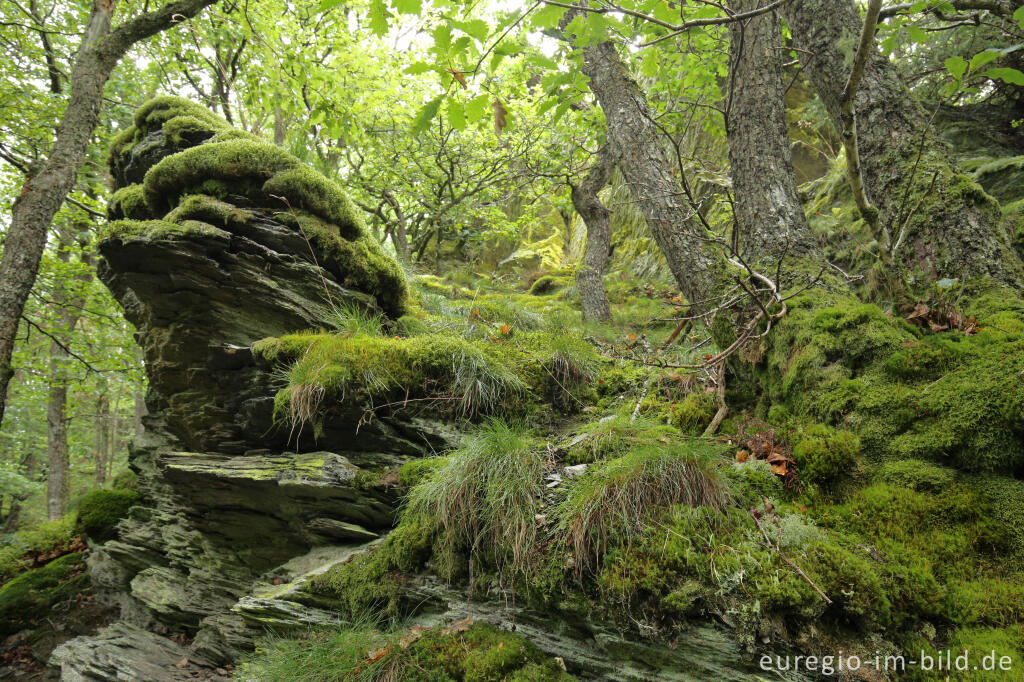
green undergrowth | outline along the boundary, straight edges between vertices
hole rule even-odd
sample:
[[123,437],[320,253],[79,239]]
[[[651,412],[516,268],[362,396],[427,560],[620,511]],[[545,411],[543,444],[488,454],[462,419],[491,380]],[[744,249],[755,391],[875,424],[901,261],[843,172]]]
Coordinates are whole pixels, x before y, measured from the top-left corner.
[[576,679],[566,673],[557,660],[546,655],[522,636],[482,623],[460,624],[448,627],[418,628],[408,632],[384,632],[368,627],[312,631],[305,638],[265,640],[235,671],[233,679],[267,682],[283,682],[300,679],[312,682],[405,680],[411,682],[562,682]]
[[[309,333],[262,340],[252,347],[261,360],[281,369],[289,385],[276,396],[277,416],[296,424],[312,423],[316,428],[326,409],[430,408],[435,411],[466,418],[495,413],[521,414],[544,404],[570,412],[596,402],[606,390],[618,384],[615,362],[601,358],[591,345],[570,336],[548,332],[524,332],[477,340],[441,333],[405,337],[374,335],[373,326],[357,325],[337,334]],[[610,380],[607,386],[596,381],[605,372]]]
[[0,542],[0,582],[8,580],[26,569],[30,563],[30,555],[36,554],[59,553],[66,550],[76,538],[76,518],[73,513],[62,518],[33,525],[4,538]]
[[[449,455],[405,464],[398,478],[409,499],[396,530],[374,549],[317,577],[311,593],[323,603],[341,603],[346,616],[400,618],[415,610],[416,575],[426,571],[467,588],[477,597],[510,591],[529,606],[583,618],[606,618],[670,640],[692,620],[713,617],[734,626],[736,638],[753,654],[765,639],[822,648],[837,642],[856,647],[1006,646],[1018,640],[1024,609],[1024,536],[1019,519],[1024,509],[1022,429],[1024,304],[1012,293],[977,291],[954,302],[966,316],[977,316],[977,332],[930,332],[843,293],[818,288],[790,300],[790,316],[730,371],[730,390],[759,395],[751,414],[730,414],[719,441],[699,437],[718,404],[700,388],[681,394],[669,390],[677,378],[657,373],[634,419],[634,407],[645,372],[630,374],[627,400],[597,402],[567,427],[565,419],[530,432],[487,421],[468,446]],[[764,460],[732,461],[750,431],[774,429],[777,446],[797,475],[784,481]],[[455,338],[508,351],[516,339],[537,338],[536,348],[553,349],[549,331],[513,327],[503,340]],[[431,306],[445,314],[418,312],[415,318],[428,327],[432,314],[450,320],[451,304],[478,306],[472,298],[438,294]],[[420,331],[395,343],[436,337]],[[537,305],[557,305],[550,296],[537,296]],[[551,490],[545,485],[556,472],[562,481]]]
[[0,636],[7,636],[31,626],[43,618],[53,605],[65,601],[88,590],[90,584],[88,575],[85,571],[84,554],[72,553],[59,557],[41,567],[24,572],[0,587]]
[[755,367],[756,381],[764,388],[763,403],[773,405],[774,414],[843,427],[859,436],[862,450],[875,460],[923,459],[943,463],[965,471],[1021,472],[1024,468],[1024,382],[1019,381],[1024,368],[1024,301],[1010,291],[996,291],[965,301],[964,316],[976,316],[980,328],[971,336],[956,330],[937,333],[924,332],[872,304],[859,303],[847,295],[816,290],[790,301],[790,314],[767,339],[763,361]]
[[[445,457],[405,464],[398,479],[411,487],[397,527],[380,545],[312,579],[309,590],[315,603],[331,604],[349,618],[373,616],[394,619],[407,615],[417,604],[405,591],[416,573],[428,570],[448,581],[467,584],[475,594],[483,595],[494,589],[510,589],[533,595],[563,594],[591,581],[609,549],[642,543],[648,526],[672,506],[693,505],[712,510],[723,509],[730,501],[720,466],[719,449],[646,422],[613,437],[606,432],[588,446],[595,454],[591,464],[573,481],[550,495],[545,495],[545,475],[558,467],[549,461],[552,452],[523,427],[497,420],[483,424],[461,449]],[[644,437],[656,435],[666,443],[653,448]]]

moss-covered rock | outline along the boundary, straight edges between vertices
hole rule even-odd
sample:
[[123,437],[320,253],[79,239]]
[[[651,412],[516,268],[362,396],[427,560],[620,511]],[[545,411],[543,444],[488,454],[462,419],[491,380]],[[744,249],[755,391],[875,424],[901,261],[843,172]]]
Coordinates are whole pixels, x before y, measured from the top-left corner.
[[84,554],[74,553],[62,556],[41,567],[25,572],[0,587],[0,636],[7,636],[32,625],[45,616],[55,604],[66,601],[77,595],[85,593],[89,588],[89,579],[85,571]]
[[78,521],[81,528],[91,539],[102,542],[113,537],[116,524],[127,515],[128,511],[139,499],[139,493],[131,488],[121,488],[117,489],[96,489],[89,492],[80,500],[78,507]]

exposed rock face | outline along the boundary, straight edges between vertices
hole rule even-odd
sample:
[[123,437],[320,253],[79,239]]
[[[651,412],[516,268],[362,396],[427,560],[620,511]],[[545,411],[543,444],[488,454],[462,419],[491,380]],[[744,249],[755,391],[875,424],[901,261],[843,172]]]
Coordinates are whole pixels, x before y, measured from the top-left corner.
[[[392,526],[396,496],[372,471],[444,444],[436,428],[376,420],[356,433],[356,423],[335,424],[320,442],[275,425],[272,402],[282,380],[255,359],[249,347],[263,337],[327,327],[332,312],[347,304],[380,311],[393,318],[404,310],[407,287],[401,270],[376,244],[341,190],[282,150],[234,130],[205,110],[179,98],[160,98],[143,107],[111,153],[111,171],[119,188],[109,208],[112,221],[102,234],[100,275],[137,329],[149,379],[147,433],[133,445],[131,463],[139,474],[144,503],[122,525],[119,538],[93,550],[89,567],[99,595],[120,607],[122,620],[93,638],[73,640],[53,656],[65,679],[191,679],[192,669],[226,663],[258,635],[262,614],[281,610],[296,623],[323,621],[331,616],[267,597],[275,578],[291,580],[312,567],[285,563],[308,554],[320,560],[372,540]],[[156,634],[180,633],[195,640],[189,648]],[[183,658],[191,660],[187,670],[174,666]]]

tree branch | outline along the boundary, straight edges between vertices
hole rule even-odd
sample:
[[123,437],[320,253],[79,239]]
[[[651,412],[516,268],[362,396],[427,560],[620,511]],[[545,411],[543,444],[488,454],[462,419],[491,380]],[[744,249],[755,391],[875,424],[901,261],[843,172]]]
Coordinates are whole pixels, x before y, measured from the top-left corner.
[[[881,0],[870,0],[860,38],[859,44],[847,82],[843,91],[840,116],[843,128],[841,132],[847,159],[847,174],[856,205],[862,217],[877,236],[878,230],[878,211],[870,205],[864,186],[860,165],[856,127],[855,100],[863,75],[868,56],[874,46],[874,36],[881,7]],[[886,252],[889,239],[884,238],[883,253]]]

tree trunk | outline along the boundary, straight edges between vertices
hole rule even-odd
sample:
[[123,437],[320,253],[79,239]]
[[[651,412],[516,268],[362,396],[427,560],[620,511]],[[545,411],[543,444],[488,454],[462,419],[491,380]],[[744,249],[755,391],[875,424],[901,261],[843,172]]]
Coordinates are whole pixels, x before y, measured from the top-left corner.
[[[1019,286],[1024,280],[1021,263],[1010,247],[1008,234],[999,225],[1000,212],[995,202],[953,164],[945,144],[935,135],[927,118],[886,58],[872,49],[855,100],[857,141],[864,182],[870,202],[879,210],[880,248],[887,248],[896,262],[909,271],[923,271],[927,277],[968,278],[987,275],[998,281]],[[854,0],[803,0],[783,4],[780,10],[793,35],[793,41],[810,80],[838,130],[844,130],[840,122],[843,93],[863,24]]]
[[717,273],[724,261],[707,242],[709,235],[689,207],[675,174],[679,166],[666,149],[666,141],[651,116],[645,94],[633,78],[611,41],[585,47],[583,70],[606,118],[608,142],[637,204],[674,277],[685,297],[691,302],[705,301],[715,294],[721,279]]
[[[787,256],[801,257],[816,251],[817,245],[808,225],[798,195],[788,136],[779,48],[782,44],[778,16],[772,11],[746,20],[729,24],[730,45],[729,49],[730,83],[726,124],[734,199],[734,213],[737,230],[735,247],[747,260],[775,262]],[[754,10],[762,4],[759,0],[731,0],[730,7],[738,13]]]
[[132,45],[192,16],[217,0],[180,0],[166,4],[158,10],[142,14],[111,31],[111,21],[117,0],[95,0],[72,70],[70,96],[50,154],[39,170],[26,181],[14,203],[12,216],[0,262],[0,423],[2,423],[8,385],[13,374],[11,363],[16,334],[25,303],[36,278],[51,221],[73,187],[86,155],[92,134],[98,123],[104,85],[118,62]]
[[110,448],[110,400],[105,388],[97,397],[95,421],[94,423],[95,437],[94,475],[96,484],[101,486],[107,481],[107,461]]
[[610,211],[599,199],[598,192],[608,184],[613,166],[610,150],[606,147],[601,150],[586,176],[579,185],[572,187],[571,198],[574,206],[586,225],[586,245],[582,266],[575,279],[580,296],[584,321],[611,321],[611,313],[602,279],[609,259],[611,238]]
[[[84,289],[80,288],[90,279],[91,274],[77,277],[64,279],[53,295],[57,323],[52,335],[50,350],[47,417],[48,454],[47,499],[47,515],[50,520],[59,519],[66,513],[70,486],[69,448],[67,429],[68,420],[66,410],[70,374],[68,365],[70,361],[69,344],[85,303]],[[75,243],[69,234],[61,232],[58,259],[65,264],[70,262],[70,250]]]

